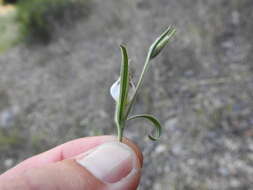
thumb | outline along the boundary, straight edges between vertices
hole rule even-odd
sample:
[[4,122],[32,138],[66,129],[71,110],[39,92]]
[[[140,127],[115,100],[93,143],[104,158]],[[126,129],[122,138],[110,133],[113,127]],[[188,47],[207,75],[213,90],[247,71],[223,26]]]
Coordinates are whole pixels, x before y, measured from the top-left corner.
[[100,190],[135,190],[137,187],[139,182],[141,169],[141,159],[139,155],[141,155],[139,151],[136,147],[131,148],[127,145],[119,142],[109,142],[101,145],[82,154],[77,156],[74,158],[55,163],[49,164],[42,168],[32,169],[26,171],[15,179],[10,179],[12,181],[4,180],[4,184],[0,182],[0,189],[14,189],[25,190],[44,189],[53,190],[57,189],[62,190],[81,190],[85,189]]

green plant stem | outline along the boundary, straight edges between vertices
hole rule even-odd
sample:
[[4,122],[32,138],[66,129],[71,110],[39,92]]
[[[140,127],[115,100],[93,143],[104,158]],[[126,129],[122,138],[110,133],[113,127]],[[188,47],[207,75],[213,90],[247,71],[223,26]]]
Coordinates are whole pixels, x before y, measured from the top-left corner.
[[124,125],[120,124],[117,126],[118,134],[118,139],[121,143],[123,139],[123,137]]
[[[145,61],[144,66],[142,71],[138,82],[133,96],[126,111],[125,118],[127,119],[137,95],[137,93],[142,83],[144,78],[144,74],[145,74],[152,59],[157,56],[164,46],[168,43],[170,38],[174,35],[176,31],[174,28],[170,27],[168,27],[168,29],[158,38],[155,41],[150,47]],[[157,53],[156,51],[157,49],[158,51]],[[155,55],[154,53],[155,52]]]
[[123,136],[124,127],[125,123],[121,122],[122,123],[116,122],[115,121],[117,128],[117,133],[118,135],[117,136],[119,141],[122,142]]
[[119,142],[122,142],[123,138],[123,132],[125,123],[121,121],[120,123],[117,118],[118,117],[117,113],[118,114],[117,108],[119,107],[117,106],[116,105],[116,109],[114,118],[117,129],[117,135]]
[[144,74],[145,74],[148,68],[150,61],[151,56],[151,52],[150,50],[146,58],[144,66],[142,72],[140,76],[140,78],[137,84],[134,94],[130,103],[127,109],[126,113],[125,118],[127,118],[130,112],[134,102],[137,96],[137,94],[138,90],[139,90],[144,78]]

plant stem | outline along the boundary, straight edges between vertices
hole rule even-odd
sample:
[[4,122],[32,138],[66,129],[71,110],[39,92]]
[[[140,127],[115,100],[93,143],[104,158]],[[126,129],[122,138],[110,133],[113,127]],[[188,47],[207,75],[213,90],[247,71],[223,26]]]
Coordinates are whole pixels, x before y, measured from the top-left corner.
[[127,118],[130,112],[132,107],[137,95],[137,93],[142,83],[144,78],[144,74],[145,74],[148,68],[151,56],[151,51],[149,51],[147,56],[145,62],[143,69],[138,82],[133,96],[131,101],[127,109],[126,113],[125,118]]
[[124,116],[127,120],[127,118],[130,112],[134,101],[135,101],[137,93],[143,81],[144,75],[146,72],[148,68],[149,64],[151,60],[152,59],[158,55],[163,48],[168,42],[170,38],[174,35],[176,31],[174,28],[170,27],[168,27],[168,29],[158,38],[155,41],[150,47],[145,61],[144,66],[135,90],[132,100],[131,100],[129,105]]
[[123,135],[124,125],[122,124],[117,124],[117,125],[118,139],[121,143],[123,139]]

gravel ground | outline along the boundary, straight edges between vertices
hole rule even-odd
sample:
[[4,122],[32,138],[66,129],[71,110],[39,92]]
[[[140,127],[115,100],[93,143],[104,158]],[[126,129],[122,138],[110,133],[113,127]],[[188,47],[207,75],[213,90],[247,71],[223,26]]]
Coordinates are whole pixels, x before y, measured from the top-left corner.
[[253,67],[252,63],[253,25],[253,0],[210,0],[204,1],[138,0],[134,1],[112,0],[93,0],[89,17],[77,21],[73,27],[55,28],[53,41],[47,45],[36,44],[29,46],[21,44],[0,55],[0,168],[2,172],[29,156],[48,149],[66,141],[80,137],[105,134],[116,134],[113,122],[114,103],[109,94],[110,85],[118,78],[120,60],[119,43],[127,43],[136,79],[142,66],[148,46],[169,24],[174,24],[178,31],[177,36],[166,50],[154,62],[146,79],[135,108],[135,113],[151,113],[159,117],[163,124],[163,134],[161,140],[155,143],[150,141],[146,137],[148,130],[142,121],[133,122],[125,131],[125,135],[136,142],[141,148],[145,157],[142,181],[139,189],[168,190],[166,189],[187,190],[195,189],[204,190],[245,190],[252,189],[253,177]]

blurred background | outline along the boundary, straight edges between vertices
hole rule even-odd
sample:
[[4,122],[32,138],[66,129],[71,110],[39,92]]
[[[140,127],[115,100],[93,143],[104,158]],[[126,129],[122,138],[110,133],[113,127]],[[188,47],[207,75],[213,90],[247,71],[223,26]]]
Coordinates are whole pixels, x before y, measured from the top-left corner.
[[163,125],[163,134],[159,142],[150,142],[147,137],[150,128],[140,120],[130,123],[124,135],[133,140],[141,147],[145,158],[140,190],[196,190],[245,190],[252,189],[253,175],[253,55],[253,0],[247,0],[105,0],[0,0],[0,171],[3,172],[31,155],[44,151],[66,141],[85,136],[108,134],[117,134],[113,123],[114,103],[109,94],[110,85],[118,78],[121,58],[118,44],[124,42],[128,47],[135,80],[139,76],[149,45],[169,25],[173,24],[177,29],[177,34],[170,44],[154,61],[146,78],[135,107],[134,113],[152,113],[160,119]]

